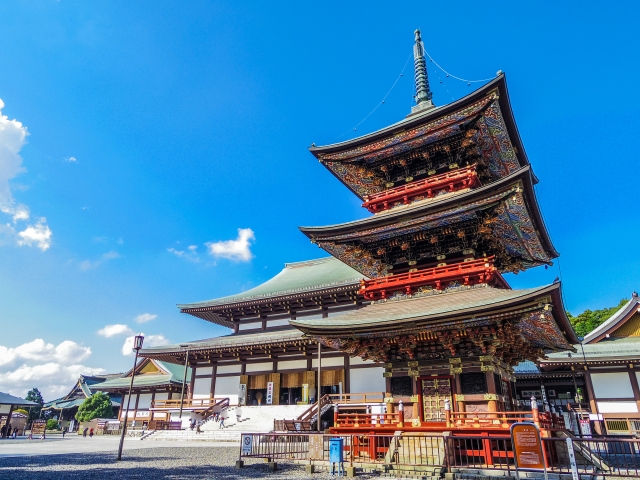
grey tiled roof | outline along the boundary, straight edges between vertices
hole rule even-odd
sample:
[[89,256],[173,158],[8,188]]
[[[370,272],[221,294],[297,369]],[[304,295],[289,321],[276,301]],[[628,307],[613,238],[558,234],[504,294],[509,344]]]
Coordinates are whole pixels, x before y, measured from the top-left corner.
[[[640,359],[640,337],[623,338],[604,340],[594,344],[583,344],[584,354],[588,361],[602,361],[620,359]],[[574,353],[565,351],[552,353],[548,354],[548,359],[541,361],[544,364],[563,362],[581,363],[584,361],[582,352],[582,348],[580,344],[576,344],[575,347],[578,352]]]
[[[141,350],[140,355],[153,357],[153,354],[168,352],[179,352],[187,349],[192,350],[254,345],[271,344],[269,343],[292,341],[302,339],[304,334],[300,330],[290,328],[280,330],[255,333],[240,334],[232,334],[209,339],[170,345],[154,347]],[[167,361],[162,363],[166,365]]]
[[184,309],[199,308],[213,306],[231,304],[247,301],[326,289],[348,285],[357,285],[363,275],[334,257],[328,257],[319,259],[285,264],[285,268],[274,277],[258,286],[238,294],[205,301],[187,304],[179,304],[177,308]]
[[347,330],[357,327],[385,325],[395,321],[409,322],[413,320],[453,313],[474,313],[483,307],[492,307],[506,301],[511,301],[545,290],[548,286],[536,288],[516,290],[495,288],[484,285],[480,285],[473,288],[462,288],[450,291],[439,292],[435,291],[430,295],[421,297],[376,303],[364,307],[358,310],[350,311],[342,315],[325,319],[295,320],[289,321],[292,325],[303,330],[319,329],[326,330]]
[[36,406],[37,404],[33,402],[11,395],[7,393],[0,392],[0,405],[28,406]]

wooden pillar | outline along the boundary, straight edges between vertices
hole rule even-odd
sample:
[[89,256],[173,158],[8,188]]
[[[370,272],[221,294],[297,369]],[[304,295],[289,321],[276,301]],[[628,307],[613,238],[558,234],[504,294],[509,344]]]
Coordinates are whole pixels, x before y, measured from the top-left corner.
[[628,372],[630,379],[631,384],[638,410],[640,413],[640,389],[637,377],[635,372],[633,368],[633,364],[630,364]]
[[279,405],[280,400],[280,396],[281,374],[279,373],[270,373],[269,376],[269,381],[273,382],[273,392],[272,405]]
[[343,392],[341,393],[350,393],[350,359],[349,355],[345,354],[344,357],[344,365],[345,371],[344,376],[345,378],[343,386]]
[[[454,405],[457,405],[457,412],[461,412],[462,413],[466,412],[466,409],[465,402],[461,400],[457,400],[457,398],[454,398]],[[462,392],[462,390],[460,374],[454,374],[455,392]],[[459,398],[463,398],[461,394]],[[454,411],[456,411],[456,408],[454,408]]]
[[486,398],[487,398],[487,406],[488,412],[494,413],[498,411],[498,403],[497,399],[498,391],[499,386],[496,383],[495,378],[495,374],[493,370],[490,370],[485,373],[487,385],[487,390],[488,394]]
[[217,372],[217,364],[213,364],[215,365],[212,365],[212,375],[211,380],[210,395],[212,399],[215,395],[216,378]]

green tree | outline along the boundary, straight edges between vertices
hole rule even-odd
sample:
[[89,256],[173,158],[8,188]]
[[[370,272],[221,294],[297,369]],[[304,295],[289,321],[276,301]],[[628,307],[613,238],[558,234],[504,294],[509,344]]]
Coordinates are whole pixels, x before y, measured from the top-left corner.
[[617,306],[596,310],[595,311],[587,310],[576,316],[574,316],[569,312],[567,312],[568,317],[577,335],[583,337],[599,326],[607,320],[627,303],[628,299],[622,299]]
[[13,410],[13,413],[18,413],[29,416],[28,415],[28,411],[22,408],[18,408]]
[[39,418],[42,408],[44,404],[44,400],[38,388],[32,388],[27,395],[25,399],[36,403],[39,405],[37,407],[35,406],[30,409],[28,419],[28,423],[35,419]]
[[59,425],[58,421],[53,419],[49,419],[46,424],[46,430],[57,430],[59,429]]
[[113,408],[111,400],[109,396],[101,392],[96,392],[96,393],[84,400],[84,402],[79,406],[78,411],[75,416],[78,421],[89,421],[95,418],[113,418]]

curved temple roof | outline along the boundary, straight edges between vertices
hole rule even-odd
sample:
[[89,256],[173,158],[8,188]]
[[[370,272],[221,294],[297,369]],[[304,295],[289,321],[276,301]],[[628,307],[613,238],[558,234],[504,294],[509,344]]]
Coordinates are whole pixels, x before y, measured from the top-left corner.
[[319,290],[357,283],[363,276],[358,272],[334,257],[326,257],[319,259],[285,264],[285,268],[274,277],[259,285],[242,293],[201,302],[176,305],[181,309],[186,309],[219,305],[226,305],[245,301],[282,296],[289,294]]

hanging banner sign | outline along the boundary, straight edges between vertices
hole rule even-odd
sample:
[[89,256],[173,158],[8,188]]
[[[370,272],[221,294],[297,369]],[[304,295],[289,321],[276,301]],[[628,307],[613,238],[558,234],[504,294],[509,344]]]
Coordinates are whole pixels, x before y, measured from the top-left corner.
[[273,382],[268,382],[267,385],[266,404],[271,406],[273,402],[274,384]]
[[566,439],[567,448],[569,459],[570,466],[572,474],[572,480],[580,480],[577,468],[577,465],[572,439],[568,437]]
[[309,385],[307,384],[303,384],[302,387],[302,403],[307,404],[309,401]]
[[250,455],[252,452],[252,435],[242,435],[241,440],[241,453]]
[[239,387],[238,401],[238,405],[241,406],[246,404],[246,394],[247,390],[246,388],[246,384],[240,384]]
[[544,470],[546,474],[540,433],[535,424],[526,422],[512,424],[510,429],[514,452],[514,456],[516,463],[516,468],[531,470]]

